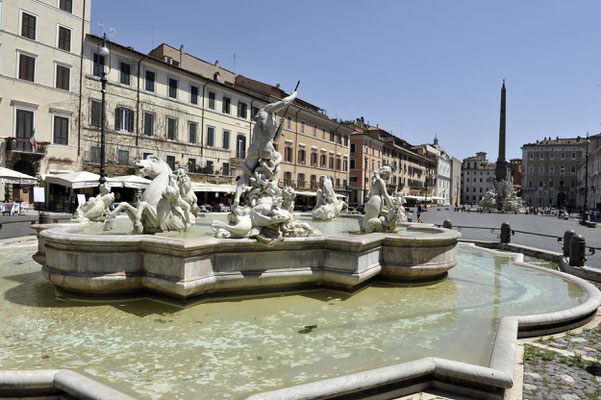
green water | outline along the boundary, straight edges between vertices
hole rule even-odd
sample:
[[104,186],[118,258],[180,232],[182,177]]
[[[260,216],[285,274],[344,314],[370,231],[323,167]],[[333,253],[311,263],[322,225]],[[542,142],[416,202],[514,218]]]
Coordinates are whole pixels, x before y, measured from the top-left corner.
[[[299,218],[321,232],[324,236],[348,236],[361,234],[360,229],[360,219],[349,217],[341,217],[331,221],[314,221],[311,217],[303,216]],[[221,213],[219,214],[201,214],[197,217],[196,222],[187,232],[181,233],[174,232],[162,233],[159,235],[173,237],[214,237],[211,227],[212,220],[216,220],[227,223],[227,214]],[[84,234],[91,235],[95,234],[108,235],[118,235],[129,234],[133,229],[133,225],[127,217],[119,217],[116,221],[111,231],[103,231],[103,223],[93,223],[85,226],[82,231]],[[439,232],[433,229],[415,227],[409,230],[408,229],[399,227],[396,232],[400,235],[419,236],[431,235]]]
[[[460,263],[449,272],[449,279],[428,286],[402,286],[374,284],[353,295],[332,291],[311,291],[293,294],[202,303],[185,309],[148,300],[94,303],[57,298],[53,288],[42,276],[39,266],[31,258],[35,248],[0,250],[0,357],[0,369],[41,369],[70,368],[143,399],[240,399],[254,393],[327,378],[430,356],[435,356],[488,366],[499,317],[547,312],[570,308],[586,300],[586,295],[580,287],[548,272],[514,265],[507,257],[493,257],[487,253],[461,246],[459,250]],[[309,334],[303,328],[307,325],[318,325]]]

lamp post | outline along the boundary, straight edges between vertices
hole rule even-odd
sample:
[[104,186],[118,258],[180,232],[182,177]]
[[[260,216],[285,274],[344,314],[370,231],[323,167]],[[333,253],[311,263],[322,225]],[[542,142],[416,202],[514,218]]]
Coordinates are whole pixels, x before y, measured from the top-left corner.
[[[106,114],[105,110],[106,106],[106,91],[107,77],[106,62],[103,58],[101,77],[101,136],[100,159],[100,173],[99,184],[102,185],[106,182],[105,170],[106,148]],[[103,46],[100,48],[99,53],[102,57],[109,57],[110,52],[107,46],[106,34],[103,35]],[[97,62],[101,62],[99,58]],[[110,61],[109,66],[110,68]]]
[[587,212],[588,208],[588,171],[589,149],[589,144],[590,142],[589,135],[587,132],[587,135],[585,143],[586,148],[585,159],[585,183],[584,204],[583,217],[583,221],[587,221],[588,220],[588,216]]

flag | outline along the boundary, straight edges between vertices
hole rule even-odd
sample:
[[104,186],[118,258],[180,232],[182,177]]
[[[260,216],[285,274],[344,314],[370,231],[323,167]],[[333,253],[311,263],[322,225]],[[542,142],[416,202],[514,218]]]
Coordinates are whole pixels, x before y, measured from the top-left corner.
[[32,134],[29,140],[34,150],[38,149],[37,148],[37,142],[35,138],[35,129],[33,129],[32,132]]

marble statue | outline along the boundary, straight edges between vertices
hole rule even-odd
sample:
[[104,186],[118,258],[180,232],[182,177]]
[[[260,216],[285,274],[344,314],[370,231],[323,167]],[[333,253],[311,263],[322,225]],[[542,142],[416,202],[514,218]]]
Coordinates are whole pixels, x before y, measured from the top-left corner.
[[145,159],[136,161],[135,164],[143,175],[150,177],[152,181],[142,194],[137,208],[125,202],[119,204],[115,210],[107,215],[105,223],[104,230],[112,230],[115,218],[123,209],[134,225],[133,233],[137,234],[146,233],[154,233],[168,231],[186,231],[195,221],[195,211],[197,207],[195,203],[195,196],[190,195],[191,189],[191,184],[185,172],[181,170],[174,174],[168,164],[155,156],[151,155]]
[[510,180],[506,179],[499,181],[493,178],[489,178],[488,180],[492,187],[487,192],[479,204],[483,207],[490,210],[494,209],[502,211],[518,212],[523,206],[521,198],[517,196],[517,193],[514,188],[513,184]]
[[296,97],[296,91],[280,101],[267,105],[258,111],[252,139],[245,161],[242,165],[243,174],[238,180],[231,211],[229,215],[227,224],[220,221],[213,221],[212,228],[216,237],[225,238],[254,238],[259,241],[268,244],[272,244],[282,240],[286,237],[307,236],[320,234],[307,224],[293,218],[294,196],[294,189],[288,188],[280,189],[278,185],[281,172],[280,165],[282,158],[281,154],[275,150],[274,145],[281,135],[282,124],[278,127],[275,117],[276,113],[292,102]]
[[332,220],[339,216],[342,210],[347,207],[347,204],[343,201],[337,198],[330,178],[326,176],[323,182],[323,189],[317,189],[317,200],[315,208],[312,211],[312,218],[315,220],[320,220],[327,221]]
[[365,214],[361,222],[361,231],[368,233],[382,231],[394,231],[397,225],[403,218],[404,214],[402,206],[403,197],[397,197],[393,198],[387,193],[386,182],[392,172],[390,166],[383,166],[374,176],[372,179],[367,201],[364,208]]
[[100,222],[104,221],[109,207],[115,201],[115,194],[110,191],[109,183],[105,182],[99,186],[100,193],[96,196],[89,199],[85,203],[80,205],[76,210],[74,214],[75,219],[80,222],[86,222],[91,221]]

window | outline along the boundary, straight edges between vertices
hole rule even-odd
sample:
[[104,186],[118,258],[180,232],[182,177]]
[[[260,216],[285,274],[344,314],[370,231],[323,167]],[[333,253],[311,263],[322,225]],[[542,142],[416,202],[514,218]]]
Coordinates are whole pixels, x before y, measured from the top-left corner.
[[36,27],[37,17],[33,15],[29,14],[25,12],[22,12],[21,25],[21,35],[30,39],[36,40]]
[[60,0],[59,3],[59,8],[70,13],[72,13],[72,0]]
[[56,115],[54,117],[54,125],[53,144],[68,145],[69,122],[69,118],[64,117]]
[[222,171],[222,175],[225,176],[229,176],[230,174],[230,164],[226,162],[223,163]]
[[231,99],[227,97],[223,97],[222,106],[222,113],[229,114],[230,114],[231,100]]
[[213,147],[214,145],[214,141],[215,129],[216,128],[208,126],[210,127],[207,127],[207,132],[206,145],[210,147]]
[[92,163],[100,163],[100,157],[101,151],[100,147],[96,146],[90,146],[90,148],[89,161]]
[[115,111],[115,130],[122,131],[133,132],[134,118],[134,111],[124,107],[117,107]]
[[565,158],[565,153],[563,152],[561,152],[560,155],[561,160],[564,160]]
[[544,153],[542,152],[539,153],[539,158],[540,160],[544,160]]
[[576,167],[577,166],[573,165],[571,167],[571,173],[574,174],[576,173]]
[[350,148],[350,152],[353,153],[356,151],[355,143],[351,143]]
[[172,98],[177,98],[178,81],[176,79],[170,78],[169,79],[169,83],[168,96]]
[[292,147],[290,146],[286,146],[285,149],[284,160],[288,162],[292,162]]
[[356,167],[356,161],[355,159],[351,159],[350,162],[350,167],[351,169],[355,169]]
[[305,121],[301,121],[301,126],[300,131],[301,133],[305,133],[305,128],[306,124]]
[[555,154],[554,152],[550,152],[549,155],[550,160],[554,160],[555,158]]
[[153,136],[154,134],[154,126],[155,116],[154,114],[149,112],[145,112],[144,115],[144,135],[149,136]]
[[102,108],[102,103],[99,101],[93,100],[91,101],[90,120],[90,124],[92,127],[99,128],[101,127],[102,119],[102,114],[101,116]]
[[34,82],[35,78],[35,66],[36,58],[23,54],[19,54],[19,79],[25,80],[29,81]]
[[311,154],[311,165],[313,166],[317,166],[317,160],[318,156],[317,155],[317,151],[312,151]]
[[99,77],[101,77],[104,69],[105,63],[105,56],[94,52],[93,57],[93,75]]
[[305,149],[301,147],[298,151],[298,163],[304,164],[305,163],[306,153]]
[[197,86],[191,86],[190,90],[191,90],[190,98],[190,102],[197,105],[198,103],[198,96],[199,90]]
[[147,159],[148,156],[152,156],[153,153],[149,153],[145,152],[143,154],[143,159]]
[[147,91],[154,92],[155,90],[155,72],[146,69],[145,74],[145,88]]
[[291,130],[292,128],[292,118],[291,116],[287,116],[287,129]]
[[168,156],[170,155],[166,156],[166,162],[172,170],[175,170],[175,157],[173,156]]
[[223,133],[223,141],[222,145],[223,149],[229,149],[230,147],[230,131],[224,130]]
[[332,130],[330,130],[329,139],[332,142],[334,142],[334,131]]
[[194,144],[197,143],[197,137],[198,127],[198,123],[194,122],[190,122],[189,125],[189,142]]
[[343,169],[344,171],[348,171],[348,159],[346,158],[344,158],[343,163]]
[[247,106],[245,103],[241,102],[239,102],[238,105],[238,117],[246,119],[247,117]]
[[344,146],[348,147],[349,138],[348,135],[345,135],[344,138]]
[[60,65],[56,65],[56,88],[64,89],[65,90],[69,90],[70,88],[70,68],[65,66]]
[[71,51],[71,30],[65,27],[59,25],[58,30],[58,48],[69,52]]
[[284,186],[291,186],[292,177],[292,173],[290,171],[286,171],[285,173],[284,171]]
[[236,151],[236,158],[241,159],[245,159],[246,142],[246,138],[244,135],[238,134],[237,138]]
[[211,160],[207,160],[206,163],[206,173],[211,174],[215,173],[214,172],[213,161]]
[[576,152],[572,152],[572,159],[575,160],[576,158]]
[[251,110],[251,117],[254,121],[256,118],[256,116],[259,111],[259,108],[253,106]]
[[338,156],[336,159],[336,170],[341,170],[341,160]]
[[209,101],[209,108],[213,110],[215,109],[215,94],[214,92],[210,92],[208,93]]
[[[16,137],[20,139],[30,139],[33,134],[34,130],[34,112],[25,110],[17,109],[16,112]],[[31,146],[29,142],[24,142],[25,145],[29,150]]]
[[322,139],[325,140],[326,138],[326,129],[324,128],[322,128]]
[[314,125],[313,128],[313,136],[317,136],[317,132],[318,128],[317,130],[317,125]]
[[131,82],[130,75],[130,64],[125,62],[120,62],[120,83],[126,85],[130,85],[130,80]]
[[[532,153],[529,153],[529,160],[534,160],[534,153],[530,152]],[[469,169],[469,166],[468,167]]]
[[297,186],[297,187],[301,188],[305,186],[305,177],[304,173],[298,173]]
[[167,117],[167,139],[174,140],[178,139],[177,138],[177,119],[172,117]]
[[[329,167],[330,169],[334,169],[334,158],[335,157],[331,156],[329,158]],[[372,164],[372,168],[373,170],[373,166]],[[372,163],[373,165],[373,160]]]
[[188,161],[188,172],[194,173],[195,171],[196,173],[196,159],[194,158],[189,158]]
[[117,161],[118,165],[125,165],[125,166],[129,165],[129,151],[127,150],[123,150],[119,149],[118,152],[117,156]]

